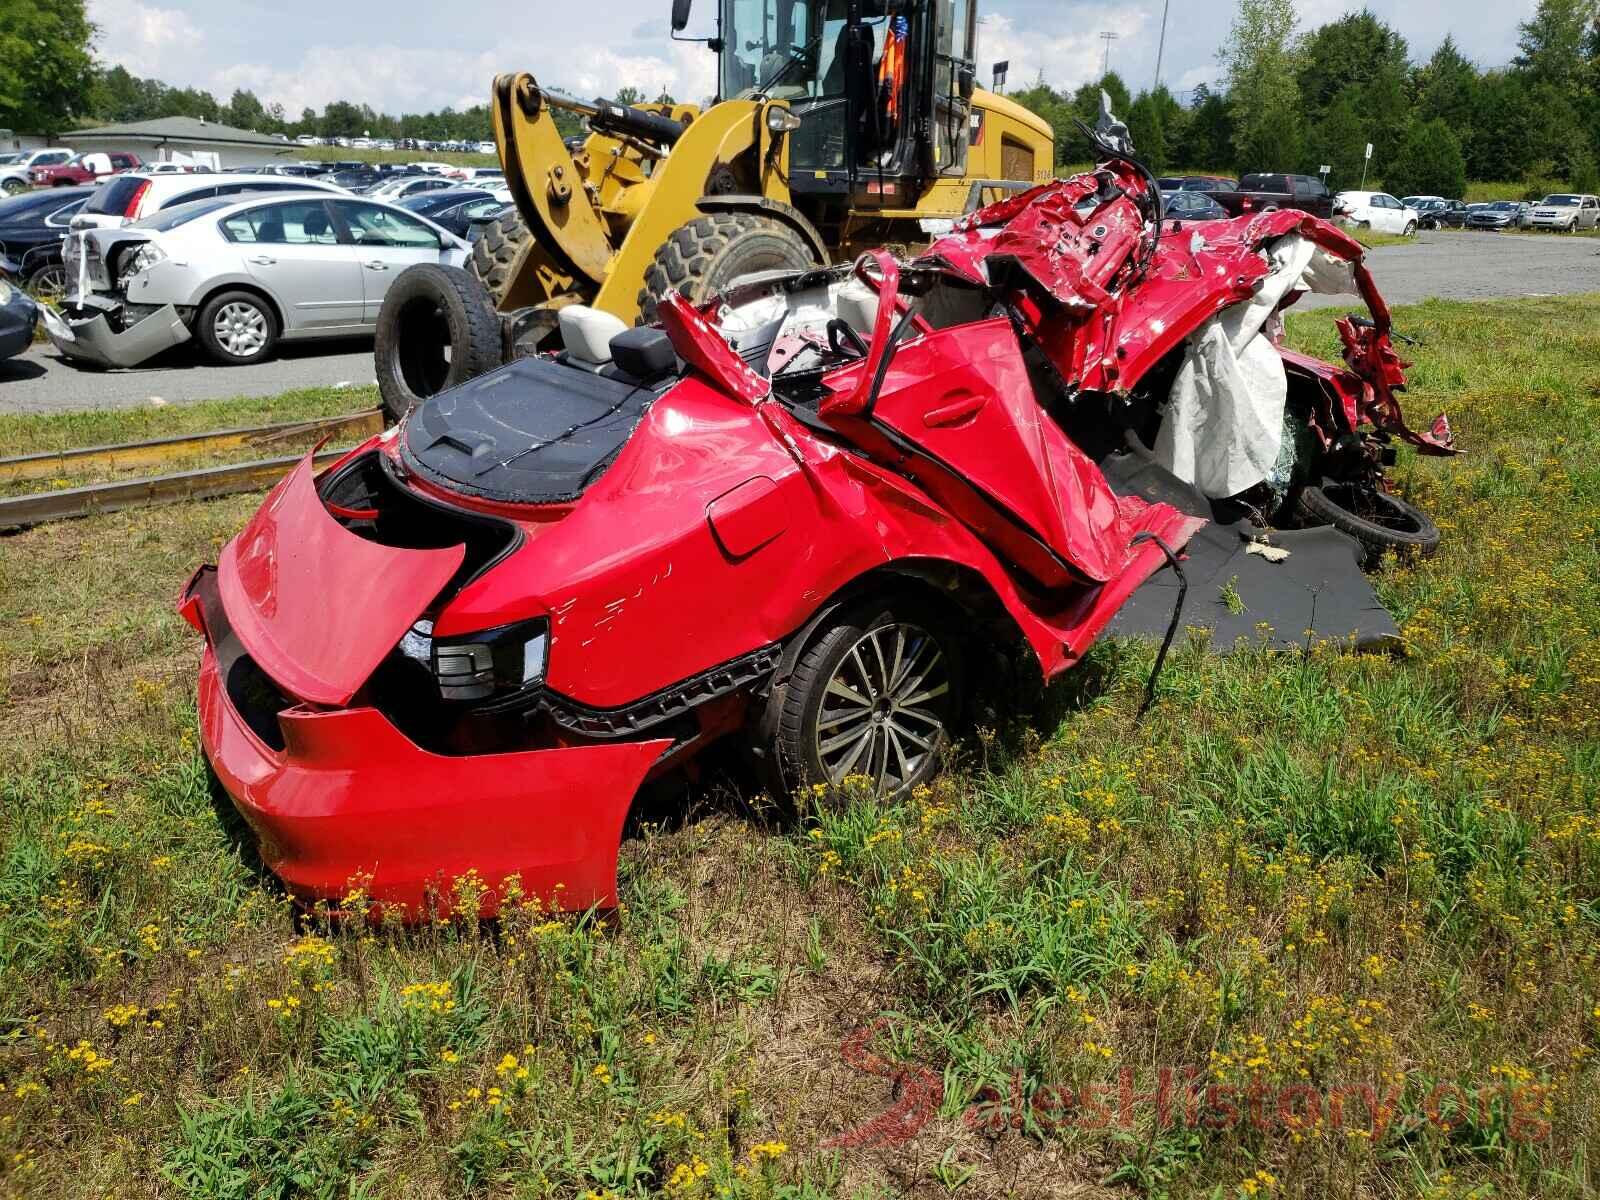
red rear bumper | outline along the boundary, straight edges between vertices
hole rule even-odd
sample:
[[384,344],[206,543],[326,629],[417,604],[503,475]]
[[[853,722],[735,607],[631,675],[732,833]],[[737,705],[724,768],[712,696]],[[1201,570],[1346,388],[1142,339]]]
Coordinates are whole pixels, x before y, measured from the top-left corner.
[[459,757],[440,756],[418,748],[372,707],[322,711],[292,707],[277,718],[286,742],[281,752],[265,744],[249,727],[227,694],[215,653],[207,644],[199,680],[199,712],[203,749],[238,810],[259,836],[263,860],[295,893],[305,898],[337,900],[359,883],[383,906],[403,906],[413,918],[449,904],[455,881],[473,869],[489,890],[482,904],[484,916],[495,912],[504,879],[517,874],[523,892],[564,910],[614,906],[616,861],[624,819],[640,783],[669,740]]

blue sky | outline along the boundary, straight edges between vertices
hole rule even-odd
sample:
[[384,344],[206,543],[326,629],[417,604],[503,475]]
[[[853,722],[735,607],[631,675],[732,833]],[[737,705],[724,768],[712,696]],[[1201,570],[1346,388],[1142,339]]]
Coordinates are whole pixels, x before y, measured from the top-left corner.
[[[345,98],[394,113],[484,102],[494,73],[528,69],[544,82],[583,94],[608,94],[627,83],[652,93],[665,86],[681,99],[700,99],[712,90],[712,56],[700,46],[673,42],[666,37],[669,0],[490,0],[457,6],[426,0],[349,3],[303,0],[88,0],[91,19],[102,29],[98,49],[101,59],[174,84],[206,87],[225,102],[235,87],[246,87],[291,111]],[[991,61],[1010,59],[1012,86],[1025,85],[1040,72],[1055,86],[1071,88],[1098,74],[1103,50],[1100,31],[1116,32],[1110,61],[1136,91],[1152,83],[1163,0],[983,0],[979,56],[985,83]],[[1366,5],[1408,37],[1414,58],[1425,57],[1449,31],[1467,54],[1486,66],[1505,63],[1515,51],[1516,26],[1532,10],[1535,0],[1509,0],[1491,5],[1470,0],[1372,0]],[[1172,0],[1162,78],[1177,91],[1216,77],[1216,52],[1231,19],[1233,0]],[[1346,0],[1297,0],[1303,30],[1358,6]],[[709,26],[715,0],[696,0],[693,27]]]

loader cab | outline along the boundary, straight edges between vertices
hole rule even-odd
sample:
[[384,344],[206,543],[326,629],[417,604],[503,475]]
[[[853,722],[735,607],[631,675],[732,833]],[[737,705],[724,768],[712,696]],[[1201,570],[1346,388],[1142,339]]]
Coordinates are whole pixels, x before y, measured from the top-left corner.
[[940,176],[965,173],[975,75],[976,0],[720,0],[719,98],[763,96],[785,101],[799,125],[789,133],[789,188],[794,195],[855,210],[913,208],[929,182]]

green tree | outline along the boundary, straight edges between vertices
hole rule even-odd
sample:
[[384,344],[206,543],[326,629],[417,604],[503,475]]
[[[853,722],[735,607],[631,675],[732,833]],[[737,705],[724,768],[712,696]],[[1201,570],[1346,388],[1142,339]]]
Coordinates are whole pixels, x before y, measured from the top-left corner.
[[1219,55],[1227,74],[1229,103],[1234,125],[1233,140],[1236,163],[1246,171],[1293,171],[1301,161],[1303,134],[1299,91],[1295,74],[1297,64],[1295,37],[1296,17],[1293,0],[1241,0],[1230,31]]
[[1468,174],[1472,178],[1483,180],[1511,180],[1523,177],[1537,157],[1545,118],[1535,107],[1531,93],[1520,72],[1493,71],[1484,75],[1477,90],[1467,151]]
[[1126,84],[1114,70],[1099,79],[1081,85],[1073,95],[1070,103],[1075,115],[1092,128],[1099,117],[1102,90],[1109,96],[1113,113],[1120,119],[1126,121],[1133,102],[1131,94]]
[[1426,65],[1419,69],[1415,78],[1417,93],[1416,111],[1422,118],[1442,118],[1465,142],[1470,140],[1480,76],[1478,68],[1461,54],[1452,36],[1447,34]]
[[252,91],[236,89],[223,115],[224,122],[239,128],[249,130],[261,130],[267,123],[267,113],[265,107]]
[[1353,86],[1345,89],[1328,108],[1321,119],[1308,133],[1306,159],[1308,166],[1325,164],[1330,167],[1329,184],[1335,191],[1359,187],[1364,165],[1364,147],[1368,137],[1368,127],[1363,118],[1362,101],[1359,89]]
[[[1296,73],[1304,115],[1309,124],[1316,124],[1330,105],[1349,87],[1370,85],[1384,75],[1403,80],[1409,70],[1407,42],[1400,34],[1364,8],[1322,26],[1306,36],[1300,45]],[[1402,134],[1406,123],[1402,120],[1399,127]]]
[[89,111],[94,74],[90,50],[93,28],[86,16],[83,0],[5,0],[0,5],[0,125],[26,132],[55,132],[71,125],[74,118]]
[[1142,160],[1154,169],[1161,170],[1168,160],[1160,107],[1149,92],[1141,92],[1131,105],[1124,117],[1135,151]]
[[320,122],[320,133],[325,137],[356,137],[361,135],[364,125],[362,109],[347,101],[340,100],[329,103],[324,109]]
[[1513,64],[1527,74],[1531,82],[1545,85],[1573,94],[1585,81],[1589,47],[1587,43],[1597,19],[1597,0],[1539,0],[1534,16],[1520,25],[1519,50]]
[[1231,113],[1225,97],[1202,85],[1195,89],[1192,99],[1192,106],[1179,126],[1177,138],[1169,144],[1169,156],[1174,163],[1183,167],[1217,172],[1232,170],[1235,162],[1233,146],[1233,126]]
[[1370,167],[1371,172],[1383,177],[1407,138],[1411,123],[1411,104],[1407,91],[1405,74],[1391,65],[1386,66],[1359,87],[1359,110],[1375,152]]
[[1387,190],[1396,195],[1438,195],[1453,198],[1464,196],[1466,185],[1466,165],[1459,140],[1442,119],[1433,118],[1412,124],[1398,152],[1389,163],[1384,179]]

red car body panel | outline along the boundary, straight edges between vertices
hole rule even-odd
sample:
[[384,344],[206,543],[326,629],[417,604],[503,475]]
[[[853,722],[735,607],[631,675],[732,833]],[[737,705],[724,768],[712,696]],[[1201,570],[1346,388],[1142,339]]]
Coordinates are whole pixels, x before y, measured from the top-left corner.
[[371,707],[320,712],[305,706],[281,714],[285,750],[270,749],[245,725],[225,694],[213,650],[205,648],[198,691],[202,741],[221,782],[259,838],[261,858],[293,891],[305,898],[336,901],[358,886],[379,902],[411,914],[451,909],[453,881],[473,870],[491,885],[481,911],[492,915],[509,876],[517,876],[522,892],[556,908],[614,907],[616,860],[625,816],[643,777],[671,740],[625,742],[606,746],[447,757],[420,750]]
[[[572,500],[518,503],[453,490],[407,462],[407,426],[368,441],[315,480],[308,457],[221,555],[215,586],[225,630],[208,630],[199,575],[182,608],[209,639],[200,678],[201,741],[225,786],[262,839],[264,856],[297,893],[334,898],[358,876],[377,899],[412,911],[469,868],[483,877],[491,912],[505,876],[566,907],[614,903],[617,839],[639,784],[747,719],[755,694],[745,682],[702,691],[697,706],[674,708],[686,687],[785,648],[832,604],[889,575],[958,585],[992,599],[1047,680],[1074,665],[1130,595],[1205,523],[1168,505],[1114,494],[1097,464],[1064,433],[1035,395],[1018,330],[1079,390],[1125,394],[1212,315],[1249,296],[1267,271],[1261,248],[1294,231],[1353,264],[1375,322],[1349,325],[1344,369],[1283,352],[1289,368],[1308,372],[1330,391],[1327,420],[1399,419],[1392,393],[1404,380],[1388,340],[1388,314],[1359,261],[1361,246],[1324,222],[1290,211],[1148,231],[1130,192],[1139,180],[1112,167],[1113,188],[1092,176],[1049,184],[968,217],[913,267],[1005,292],[1009,314],[934,328],[899,295],[904,266],[877,254],[855,271],[879,300],[868,353],[819,374],[816,408],[802,413],[718,331],[715,302],[700,309],[673,295],[660,305],[661,323],[686,369],[657,393],[605,464]],[[425,749],[398,725],[368,681],[423,617],[436,643],[547,620],[548,654],[540,694],[593,720],[534,733],[511,749]],[[404,549],[352,531],[365,510],[329,503],[317,489],[368,460],[398,489],[451,512],[492,517],[509,531],[504,550],[485,565],[462,549]],[[282,747],[241,714],[226,672],[242,652],[288,699],[276,716]],[[655,704],[693,719],[694,729],[652,733]]]
[[260,666],[288,692],[304,701],[327,706],[347,703],[459,567],[465,550],[460,546],[435,550],[401,550],[379,545],[345,530],[324,507],[315,489],[311,454],[276,486],[244,530],[224,547],[219,562],[219,590],[229,621]]

